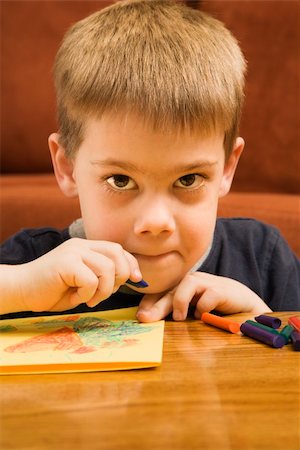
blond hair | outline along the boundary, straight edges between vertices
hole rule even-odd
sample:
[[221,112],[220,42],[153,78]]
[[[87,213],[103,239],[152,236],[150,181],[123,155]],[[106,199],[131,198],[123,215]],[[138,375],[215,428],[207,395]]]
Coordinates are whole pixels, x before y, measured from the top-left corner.
[[136,112],[156,129],[199,130],[204,133],[211,133],[216,130],[224,132],[225,155],[229,155],[237,135],[243,100],[245,61],[237,41],[221,22],[202,12],[189,8],[182,4],[167,0],[131,0],[116,3],[93,14],[73,25],[66,34],[56,57],[54,69],[60,138],[68,156],[73,158],[84,137],[84,123],[89,116],[101,117],[105,112]]

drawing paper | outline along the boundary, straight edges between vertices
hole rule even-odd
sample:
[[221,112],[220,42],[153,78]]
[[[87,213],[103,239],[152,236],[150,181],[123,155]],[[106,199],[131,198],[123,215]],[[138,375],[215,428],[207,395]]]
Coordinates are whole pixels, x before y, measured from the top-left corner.
[[79,314],[69,314],[18,319],[0,320],[0,374],[75,372],[117,370],[144,368],[161,365],[163,344],[164,321],[142,324],[135,319],[136,307],[123,309]]

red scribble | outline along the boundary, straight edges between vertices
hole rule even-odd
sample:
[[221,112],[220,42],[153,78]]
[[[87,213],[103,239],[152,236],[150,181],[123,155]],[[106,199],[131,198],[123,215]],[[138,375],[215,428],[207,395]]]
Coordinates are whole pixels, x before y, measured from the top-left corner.
[[132,346],[137,344],[138,343],[138,339],[124,339],[123,342],[123,346]]
[[75,316],[70,316],[66,318],[61,319],[62,321],[69,322],[77,321],[80,317],[79,315],[73,315]]
[[115,341],[107,341],[103,342],[99,347],[102,348],[111,348],[118,347],[119,345],[119,343]]
[[26,353],[39,351],[62,350],[75,350],[82,347],[82,342],[76,332],[71,329],[67,327],[63,327],[63,328],[40,335],[27,339],[20,343],[7,347],[4,351],[12,353]]
[[91,346],[82,346],[78,348],[75,351],[71,352],[77,354],[81,354],[90,353],[96,351],[96,348]]

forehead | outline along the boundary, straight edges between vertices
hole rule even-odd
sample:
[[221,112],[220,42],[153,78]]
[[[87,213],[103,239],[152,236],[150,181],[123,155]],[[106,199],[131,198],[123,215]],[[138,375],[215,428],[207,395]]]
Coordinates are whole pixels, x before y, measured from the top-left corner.
[[114,116],[110,115],[103,115],[100,119],[92,118],[87,120],[85,127],[84,139],[78,152],[92,160],[103,165],[105,160],[107,165],[114,166],[126,163],[130,169],[130,164],[135,164],[139,160],[139,167],[145,165],[149,167],[158,165],[179,168],[182,164],[189,165],[213,164],[218,160],[223,161],[224,157],[223,139],[224,133],[219,132],[209,135],[201,131],[193,132],[189,130],[181,131],[176,129],[156,130],[137,116],[132,114]]

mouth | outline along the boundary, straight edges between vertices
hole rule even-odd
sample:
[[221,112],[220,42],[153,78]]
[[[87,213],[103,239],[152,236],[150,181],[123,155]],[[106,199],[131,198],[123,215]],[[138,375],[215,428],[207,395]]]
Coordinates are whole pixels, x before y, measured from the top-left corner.
[[148,283],[149,287],[141,290],[144,293],[160,293],[169,290],[179,283],[185,270],[185,261],[183,255],[178,250],[174,250],[161,253],[158,248],[156,253],[151,253],[149,248],[149,253],[145,251],[145,253],[132,253],[137,260],[144,280]]
[[177,253],[174,251],[170,251],[168,252],[157,254],[151,255],[136,253],[133,254],[138,260],[140,262],[157,263],[162,262],[174,256]]

